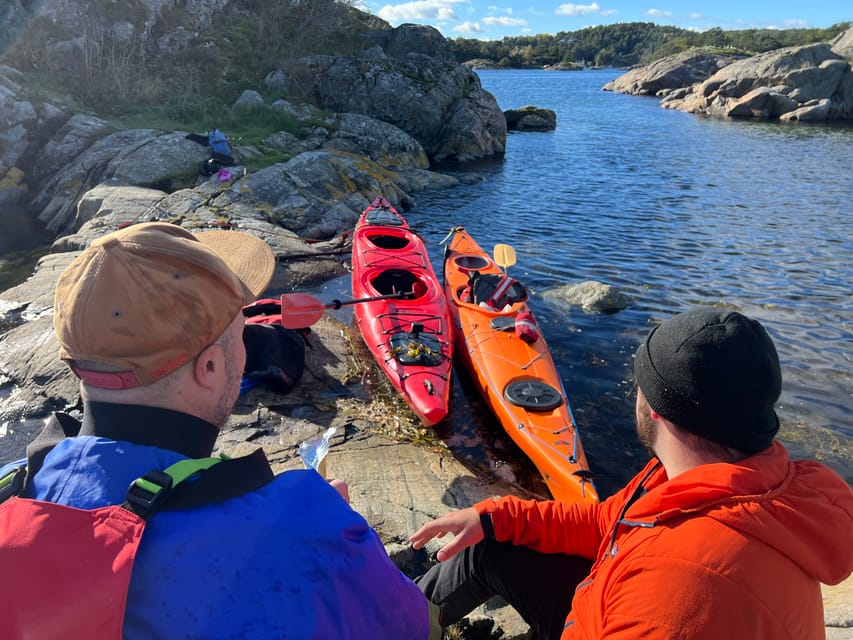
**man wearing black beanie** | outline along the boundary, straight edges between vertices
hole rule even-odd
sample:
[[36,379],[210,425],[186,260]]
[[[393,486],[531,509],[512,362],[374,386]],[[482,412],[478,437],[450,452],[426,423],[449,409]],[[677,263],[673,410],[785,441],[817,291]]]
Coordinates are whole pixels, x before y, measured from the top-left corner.
[[450,532],[456,537],[437,552],[438,562],[417,583],[439,611],[439,623],[449,626],[492,595],[501,595],[515,607],[541,640],[668,638],[717,640],[821,639],[825,637],[820,583],[837,584],[853,573],[853,492],[839,475],[816,461],[791,461],[784,446],[774,439],[780,425],[774,407],[781,391],[781,366],[771,338],[758,322],[730,309],[698,307],[667,320],[647,335],[635,357],[637,433],[655,457],[620,491],[600,504],[525,501],[509,496],[486,500],[427,523],[410,538],[417,549]]
[[781,371],[777,354],[771,338],[759,323],[737,312],[709,307],[700,307],[675,317],[654,329],[637,351],[635,362],[635,376],[640,390],[653,410],[681,428],[717,444],[745,453],[757,453],[770,445],[780,426],[773,406],[781,393]]

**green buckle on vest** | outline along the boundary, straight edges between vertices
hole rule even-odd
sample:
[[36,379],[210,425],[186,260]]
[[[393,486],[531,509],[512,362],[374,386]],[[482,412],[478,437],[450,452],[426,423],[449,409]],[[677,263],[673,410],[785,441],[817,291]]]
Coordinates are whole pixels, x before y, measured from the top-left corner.
[[124,506],[134,513],[145,519],[161,508],[163,504],[171,494],[174,487],[196,474],[205,470],[222,461],[224,458],[215,458],[188,459],[177,462],[163,471],[157,470],[150,471],[130,484],[126,494],[126,501]]
[[150,511],[171,492],[173,485],[173,478],[164,471],[148,471],[144,476],[133,481],[127,491],[126,500],[133,507],[133,511],[139,515],[143,515],[140,510],[146,513]]

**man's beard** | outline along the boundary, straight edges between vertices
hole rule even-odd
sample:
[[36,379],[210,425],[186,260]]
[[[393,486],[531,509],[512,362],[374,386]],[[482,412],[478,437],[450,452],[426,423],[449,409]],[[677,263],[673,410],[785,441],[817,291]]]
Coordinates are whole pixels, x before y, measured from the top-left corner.
[[225,426],[231,415],[236,405],[239,395],[240,383],[243,371],[239,370],[233,356],[230,343],[225,343],[226,352],[225,365],[225,372],[227,380],[227,388],[220,397],[218,402],[213,411],[211,422],[220,429]]
[[656,455],[654,449],[654,445],[657,438],[657,428],[651,416],[651,409],[647,402],[643,402],[638,408],[636,418],[637,424],[636,428],[639,441],[652,455]]

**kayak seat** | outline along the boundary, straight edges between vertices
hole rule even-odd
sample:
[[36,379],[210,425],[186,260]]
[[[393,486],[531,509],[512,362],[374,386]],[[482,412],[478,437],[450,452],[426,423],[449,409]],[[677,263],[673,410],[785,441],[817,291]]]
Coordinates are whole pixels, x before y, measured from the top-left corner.
[[528,296],[525,288],[519,281],[503,274],[483,274],[475,270],[470,273],[469,280],[471,303],[479,305],[483,303],[496,310],[505,310],[507,306],[526,300]]
[[398,215],[387,209],[381,208],[377,208],[369,210],[365,217],[365,221],[370,224],[389,226],[403,226],[403,221]]
[[371,284],[379,295],[388,295],[403,292],[407,293],[412,292],[416,284],[420,281],[414,274],[409,271],[401,269],[389,269],[381,272],[371,280]]
[[484,257],[477,255],[462,255],[454,258],[454,262],[457,267],[463,270],[467,271],[483,269],[489,265],[489,261]]
[[368,240],[375,246],[382,249],[393,250],[398,250],[406,248],[410,245],[409,239],[404,236],[400,236],[383,234],[377,234],[375,235],[368,235]]

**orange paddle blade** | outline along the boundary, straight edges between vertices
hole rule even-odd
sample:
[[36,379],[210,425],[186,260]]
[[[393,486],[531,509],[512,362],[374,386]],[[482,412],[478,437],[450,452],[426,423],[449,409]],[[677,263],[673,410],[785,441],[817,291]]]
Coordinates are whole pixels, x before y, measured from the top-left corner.
[[315,297],[305,293],[290,293],[281,295],[281,324],[286,328],[301,328],[311,326],[321,319],[324,312],[327,307],[322,301]]

